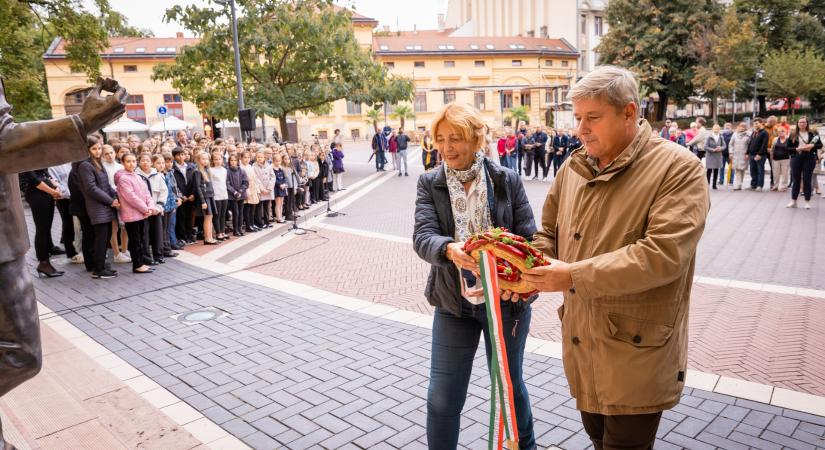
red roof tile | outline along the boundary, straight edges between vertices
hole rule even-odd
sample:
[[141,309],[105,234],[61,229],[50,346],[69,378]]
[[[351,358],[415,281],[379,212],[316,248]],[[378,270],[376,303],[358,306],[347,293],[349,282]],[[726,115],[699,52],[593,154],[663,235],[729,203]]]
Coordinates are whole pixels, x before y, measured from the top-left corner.
[[[109,39],[110,46],[100,54],[101,56],[114,57],[122,56],[137,57],[145,56],[150,57],[167,56],[172,57],[181,50],[182,47],[195,44],[200,40],[196,38],[173,37],[169,38],[157,38],[113,37]],[[66,56],[65,44],[65,40],[61,38],[57,38],[52,44],[45,54],[43,58],[62,58]]]

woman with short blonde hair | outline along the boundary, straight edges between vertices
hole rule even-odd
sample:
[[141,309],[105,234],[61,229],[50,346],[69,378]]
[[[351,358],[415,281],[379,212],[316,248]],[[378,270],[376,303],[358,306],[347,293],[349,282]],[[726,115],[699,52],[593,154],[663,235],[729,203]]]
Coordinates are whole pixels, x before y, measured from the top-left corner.
[[[458,440],[461,414],[465,401],[474,359],[480,335],[490,342],[484,299],[474,275],[479,269],[478,263],[461,249],[471,234],[502,226],[529,240],[536,230],[532,212],[519,176],[512,170],[493,163],[484,157],[482,150],[486,142],[487,127],[482,120],[479,112],[469,105],[450,103],[438,112],[432,123],[435,145],[443,159],[443,165],[419,177],[415,214],[414,247],[419,256],[432,265],[425,291],[429,303],[435,307],[432,336],[432,355],[427,410],[427,434],[430,449],[456,449]],[[512,382],[520,449],[536,448],[528,393],[523,380],[522,361],[531,318],[531,303],[537,296],[524,299],[505,291],[502,295],[502,321],[506,330],[505,343]]]

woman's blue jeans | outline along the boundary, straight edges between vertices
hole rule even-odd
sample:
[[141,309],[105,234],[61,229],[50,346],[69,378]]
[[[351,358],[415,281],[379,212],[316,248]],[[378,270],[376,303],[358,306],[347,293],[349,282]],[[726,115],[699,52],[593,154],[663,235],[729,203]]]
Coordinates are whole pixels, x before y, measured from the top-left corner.
[[[427,427],[428,447],[432,450],[439,449],[452,450],[457,448],[462,410],[465,403],[476,351],[478,347],[479,335],[483,333],[488,364],[490,360],[490,342],[485,305],[474,305],[462,299],[460,318],[442,308],[436,308],[432,332],[432,345],[431,368],[427,407]],[[505,343],[514,395],[514,402],[521,449],[536,449],[533,431],[533,419],[527,389],[523,379],[522,365],[525,346],[531,319],[531,307],[525,304],[523,309],[509,302],[502,302],[502,319]]]

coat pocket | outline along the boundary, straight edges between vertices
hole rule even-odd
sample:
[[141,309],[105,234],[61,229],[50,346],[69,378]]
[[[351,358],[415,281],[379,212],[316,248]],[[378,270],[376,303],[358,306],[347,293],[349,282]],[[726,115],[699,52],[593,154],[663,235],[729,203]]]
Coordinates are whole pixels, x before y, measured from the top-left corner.
[[557,312],[560,322],[563,322],[564,310],[564,303],[562,303],[562,304],[557,310]]
[[673,327],[618,314],[614,313],[609,313],[608,318],[611,335],[616,339],[623,341],[637,347],[659,347],[665,345],[673,332]]

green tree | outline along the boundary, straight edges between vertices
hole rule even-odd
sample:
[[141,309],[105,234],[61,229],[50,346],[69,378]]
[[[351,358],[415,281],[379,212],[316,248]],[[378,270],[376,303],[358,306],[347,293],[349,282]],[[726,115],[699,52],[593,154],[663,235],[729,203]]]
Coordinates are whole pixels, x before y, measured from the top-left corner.
[[505,121],[510,123],[514,127],[518,125],[522,121],[529,124],[529,109],[527,105],[518,105],[520,106],[515,106],[509,109],[509,114],[505,117]]
[[740,17],[734,7],[728,7],[719,26],[702,26],[694,39],[694,49],[701,63],[695,70],[693,82],[699,92],[710,98],[713,121],[717,123],[717,104],[718,96],[729,96],[744,85],[743,81],[752,79],[765,47],[763,39],[755,31],[752,17]]
[[663,120],[668,102],[672,99],[678,102],[684,102],[694,93],[693,78],[700,61],[692,45],[702,24],[717,22],[721,7],[713,0],[610,0],[607,9],[607,22],[611,24],[610,29],[601,42],[597,50],[603,63],[620,65],[636,73],[641,84],[656,92],[659,98],[656,119]]
[[812,76],[812,74],[825,74],[825,59],[813,50],[795,47],[784,50],[774,50],[770,52],[763,63],[764,75],[762,82],[766,93],[773,97],[786,99],[791,108],[789,112],[793,115],[793,103],[797,97],[804,97],[820,91],[825,90],[825,78],[821,76]]
[[[348,98],[357,103],[375,104],[385,101],[392,103],[411,99],[412,81],[392,77],[360,47],[354,36],[350,11],[335,8],[330,0],[239,0],[238,34],[245,103],[259,113],[278,118],[284,138],[296,138],[287,134],[286,117],[296,111],[323,114],[336,99]],[[159,65],[154,68],[153,79],[170,80],[183,96],[193,100],[208,113],[218,118],[231,118],[237,115],[234,66],[232,47],[231,29],[228,23],[229,7],[213,3],[210,7],[175,6],[167,10],[165,20],[178,22],[201,39],[198,44],[184,48],[172,65]]]
[[86,73],[90,81],[100,74],[100,61],[99,53],[107,47],[109,32],[140,32],[129,26],[122,15],[111,9],[107,0],[96,0],[92,2],[77,0],[0,0],[0,28],[3,32],[0,38],[0,77],[4,79],[5,91],[8,102],[14,106],[13,113],[17,120],[25,121],[51,118],[51,112],[47,91],[45,72],[42,56],[55,38],[59,36],[65,39],[68,60],[72,71]]
[[389,116],[394,120],[400,120],[400,128],[405,128],[405,120],[414,118],[415,115],[412,109],[409,105],[395,105],[393,111]]
[[771,49],[781,49],[793,44],[795,35],[794,30],[796,17],[805,3],[805,0],[736,0],[733,4],[739,14],[745,14],[754,18],[757,29],[757,34],[761,35],[767,42]]
[[378,107],[370,107],[367,112],[365,122],[372,125],[374,129],[375,134],[378,134],[379,131],[378,124],[382,117],[380,106]]

